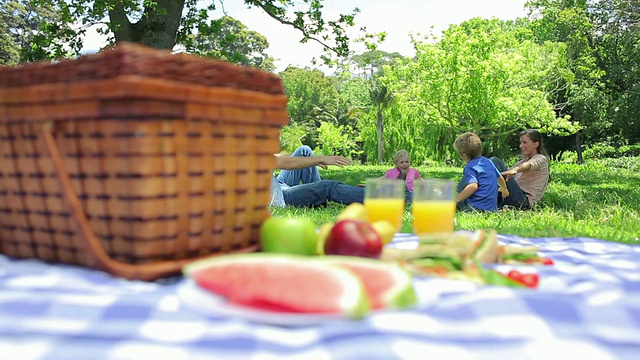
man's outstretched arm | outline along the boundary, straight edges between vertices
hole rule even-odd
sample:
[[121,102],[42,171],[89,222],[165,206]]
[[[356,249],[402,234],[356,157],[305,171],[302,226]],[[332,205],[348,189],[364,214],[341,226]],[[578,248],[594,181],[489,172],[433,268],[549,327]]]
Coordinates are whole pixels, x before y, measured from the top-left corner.
[[326,169],[328,165],[333,165],[341,167],[352,164],[350,160],[341,156],[322,156],[300,157],[294,156],[294,157],[284,154],[274,154],[276,157],[276,168],[286,170],[295,170],[315,166],[319,166]]

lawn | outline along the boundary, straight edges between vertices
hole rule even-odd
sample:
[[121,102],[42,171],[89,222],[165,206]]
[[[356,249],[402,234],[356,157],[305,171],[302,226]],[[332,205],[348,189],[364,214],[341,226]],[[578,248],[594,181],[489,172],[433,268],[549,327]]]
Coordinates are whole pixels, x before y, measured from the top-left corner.
[[[587,237],[632,244],[640,244],[640,158],[592,160],[584,164],[562,163],[552,163],[551,167],[552,179],[541,205],[531,211],[503,210],[496,213],[456,213],[455,230],[471,230],[489,228],[497,229],[500,234],[511,234],[526,237]],[[368,177],[379,177],[390,166],[355,165],[343,168],[332,167],[321,171],[322,178],[340,180],[353,185],[363,182]],[[333,220],[345,206],[332,203],[325,208],[317,209],[288,207],[271,209],[275,216],[293,216],[310,218],[318,224]],[[417,167],[423,177],[444,178],[459,181],[463,168],[445,166],[433,167]],[[405,210],[402,232],[412,232],[412,219],[411,210],[408,206]]]

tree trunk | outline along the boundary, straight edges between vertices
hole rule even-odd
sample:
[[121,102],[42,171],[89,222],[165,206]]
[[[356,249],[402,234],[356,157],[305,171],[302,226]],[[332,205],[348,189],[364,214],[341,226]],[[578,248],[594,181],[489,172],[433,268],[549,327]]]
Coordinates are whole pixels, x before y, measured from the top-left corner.
[[177,33],[180,24],[185,3],[185,0],[156,0],[156,7],[149,7],[145,8],[143,15],[137,23],[131,23],[126,15],[123,3],[119,3],[109,12],[110,20],[118,27],[113,30],[116,43],[125,41],[139,43],[154,48],[171,50],[175,46]]
[[377,114],[377,121],[376,125],[378,142],[377,144],[378,150],[378,163],[381,164],[383,163],[384,155],[384,140],[383,136],[384,132],[383,125],[383,120],[382,109],[381,105],[378,105]]
[[581,130],[576,133],[576,146],[577,160],[578,164],[582,164],[583,163],[582,144],[582,130]]

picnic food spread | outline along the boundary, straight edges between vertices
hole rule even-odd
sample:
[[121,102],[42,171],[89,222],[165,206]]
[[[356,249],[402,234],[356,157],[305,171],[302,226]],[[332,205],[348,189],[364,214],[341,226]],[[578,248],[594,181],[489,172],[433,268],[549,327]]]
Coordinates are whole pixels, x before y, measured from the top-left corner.
[[261,229],[261,252],[242,255],[225,255],[193,262],[183,269],[183,273],[201,288],[226,299],[229,303],[251,308],[282,313],[338,314],[353,318],[361,318],[371,310],[402,309],[416,304],[418,300],[413,285],[413,277],[434,276],[489,285],[528,288],[537,288],[540,279],[538,274],[514,269],[504,272],[491,269],[492,265],[500,264],[553,265],[553,260],[539,256],[536,246],[518,247],[499,244],[496,230],[486,230],[418,236],[418,240],[412,247],[394,246],[383,239],[391,225],[387,226],[380,220],[377,227],[369,222],[366,209],[360,204],[352,204],[336,217],[336,222],[331,221],[321,225],[317,232],[311,220],[303,218],[271,217],[264,222]]
[[485,264],[524,264],[553,265],[553,260],[537,255],[537,246],[519,247],[500,245],[497,239],[497,232],[493,230],[479,230],[469,233],[455,233],[424,237],[419,237],[418,244],[415,248],[406,249],[398,248],[385,248],[382,255],[381,260],[397,262],[409,271],[417,275],[430,275],[472,281],[483,284],[506,286],[536,288],[539,279],[537,274],[524,274],[517,270],[512,270],[505,274],[489,268],[485,268]]

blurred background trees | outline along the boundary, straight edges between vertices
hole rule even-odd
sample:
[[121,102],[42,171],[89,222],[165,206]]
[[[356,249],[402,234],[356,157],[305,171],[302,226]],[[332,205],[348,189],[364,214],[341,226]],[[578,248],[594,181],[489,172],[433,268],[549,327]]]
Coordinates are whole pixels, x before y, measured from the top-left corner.
[[[283,151],[290,151],[303,142],[320,152],[341,154],[363,162],[391,163],[394,151],[407,148],[416,164],[458,160],[452,147],[453,140],[461,132],[474,131],[483,139],[486,155],[509,157],[517,153],[517,133],[526,128],[535,128],[545,132],[548,147],[555,160],[581,161],[583,157],[640,155],[640,2],[625,0],[532,0],[525,4],[530,16],[512,21],[475,18],[450,27],[441,34],[412,39],[416,56],[407,57],[378,50],[370,43],[369,51],[353,53],[354,40],[347,36],[347,30],[356,23],[357,9],[332,21],[324,20],[322,0],[283,1],[267,0],[243,0],[246,5],[265,12],[282,24],[299,30],[304,41],[318,41],[327,51],[325,61],[334,65],[332,73],[316,68],[288,67],[280,73],[289,101],[290,124],[283,129],[281,139]],[[89,27],[99,25],[111,44],[121,41],[134,41],[154,47],[202,55],[274,72],[274,59],[268,53],[269,39],[229,16],[211,19],[210,14],[216,3],[212,1],[203,6],[196,0],[97,0],[0,0],[0,64],[13,66],[20,63],[81,55],[84,34]],[[290,11],[297,6],[298,13]]]

